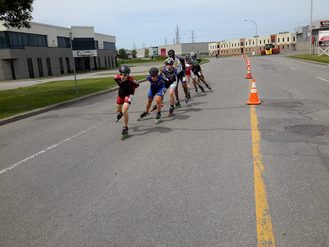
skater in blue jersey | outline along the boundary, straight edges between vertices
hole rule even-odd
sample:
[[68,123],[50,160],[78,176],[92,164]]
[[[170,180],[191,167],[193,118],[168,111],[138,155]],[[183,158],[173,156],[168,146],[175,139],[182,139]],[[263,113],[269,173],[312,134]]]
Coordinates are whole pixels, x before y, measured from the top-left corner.
[[149,113],[153,99],[155,98],[157,107],[156,123],[159,123],[161,120],[161,109],[163,98],[164,95],[166,90],[165,86],[165,82],[163,78],[159,74],[159,69],[154,67],[149,70],[149,74],[147,78],[147,79],[150,83],[150,87],[148,93],[148,98],[145,111],[144,112],[140,114],[140,118],[138,119],[140,120],[147,116]]

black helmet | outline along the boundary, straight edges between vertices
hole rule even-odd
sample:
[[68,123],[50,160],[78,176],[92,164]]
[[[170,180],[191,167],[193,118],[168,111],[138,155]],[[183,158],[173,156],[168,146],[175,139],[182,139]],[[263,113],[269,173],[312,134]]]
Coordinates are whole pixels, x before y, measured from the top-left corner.
[[122,74],[130,74],[130,68],[126,65],[121,65],[119,69],[119,72]]
[[187,61],[191,60],[190,56],[189,55],[185,55],[185,60]]
[[174,60],[170,57],[168,58],[164,61],[165,66],[166,65],[173,65],[174,64]]
[[159,72],[158,68],[154,67],[150,69],[149,72],[150,76],[152,77],[157,76]]
[[168,51],[168,56],[173,58],[174,56],[175,58],[175,51],[171,49],[171,50]]

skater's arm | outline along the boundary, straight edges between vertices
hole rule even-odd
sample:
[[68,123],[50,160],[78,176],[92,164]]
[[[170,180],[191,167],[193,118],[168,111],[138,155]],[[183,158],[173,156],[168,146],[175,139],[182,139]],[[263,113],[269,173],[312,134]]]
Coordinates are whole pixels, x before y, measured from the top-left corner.
[[120,86],[122,82],[121,77],[120,75],[115,75],[114,79],[119,86]]

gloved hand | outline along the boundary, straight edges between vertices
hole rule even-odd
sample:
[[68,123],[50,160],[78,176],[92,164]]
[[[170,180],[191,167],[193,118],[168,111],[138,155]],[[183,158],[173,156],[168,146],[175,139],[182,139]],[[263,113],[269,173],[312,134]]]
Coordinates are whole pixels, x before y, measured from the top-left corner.
[[114,80],[117,82],[121,82],[121,76],[118,74],[114,76]]
[[130,95],[128,99],[128,103],[131,104],[133,100],[134,95]]

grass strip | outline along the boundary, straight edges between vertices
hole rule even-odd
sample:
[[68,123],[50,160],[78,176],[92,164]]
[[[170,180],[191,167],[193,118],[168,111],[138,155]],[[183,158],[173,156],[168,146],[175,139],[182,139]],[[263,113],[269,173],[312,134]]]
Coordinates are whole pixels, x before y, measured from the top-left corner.
[[296,55],[289,56],[289,57],[299,59],[308,60],[324,63],[329,64],[329,56],[322,56],[306,54],[300,54]]
[[[87,95],[109,89],[114,87],[117,85],[113,78],[95,78],[93,79],[82,79],[77,81],[79,92],[79,94],[76,94],[75,84],[75,80],[55,81],[49,82],[27,87],[23,87],[15,89],[0,91],[0,119],[2,119],[22,113],[44,107],[64,102],[69,100]],[[144,79],[147,76],[134,76],[136,80]]]

